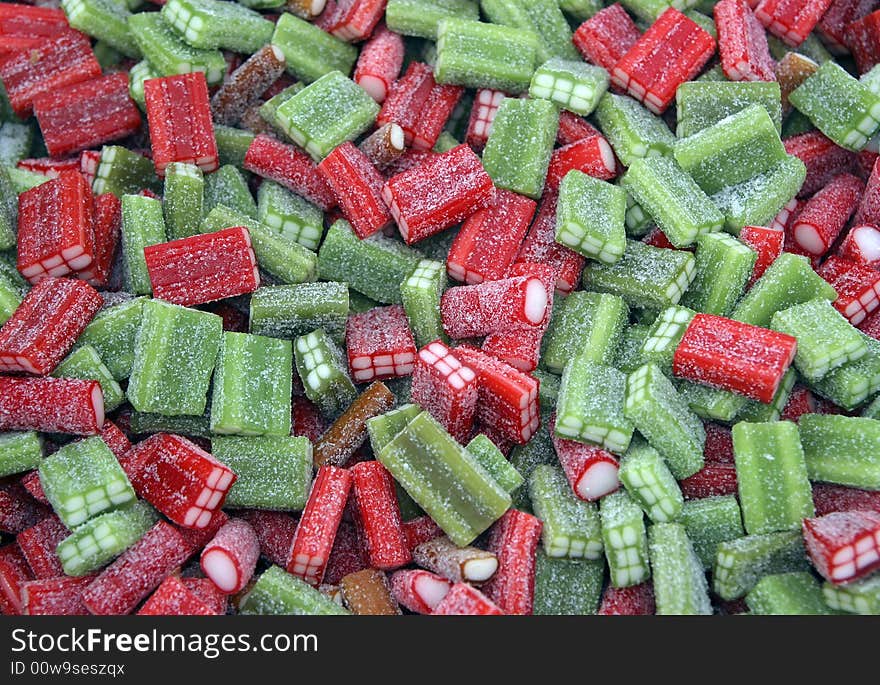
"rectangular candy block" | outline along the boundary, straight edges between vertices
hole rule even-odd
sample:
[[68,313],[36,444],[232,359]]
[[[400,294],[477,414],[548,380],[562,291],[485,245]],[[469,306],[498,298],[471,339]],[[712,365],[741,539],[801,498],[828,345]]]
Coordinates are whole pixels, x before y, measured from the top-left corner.
[[770,423],[754,423],[740,422],[734,426],[733,436],[739,492],[745,528],[749,534],[761,534],[798,528],[802,518],[813,515],[814,509],[804,456],[796,424],[784,421]]
[[584,501],[574,494],[562,470],[557,466],[542,464],[535,467],[530,477],[528,490],[532,509],[543,522],[542,538],[544,553],[551,558],[594,559],[601,558],[603,547],[599,514],[596,503]]
[[830,608],[851,613],[865,615],[877,615],[880,610],[880,577],[874,576],[866,579],[838,586],[828,582],[824,583],[822,588],[824,601]]
[[489,438],[482,434],[478,434],[467,444],[466,448],[501,487],[512,494],[525,482],[523,477]]
[[718,32],[718,47],[725,76],[732,81],[775,81],[775,64],[770,54],[764,29],[746,0],[723,0],[714,6],[714,17]]
[[579,61],[552,58],[540,66],[533,76],[529,91],[530,97],[547,99],[567,110],[585,116],[589,115],[595,108],[608,87],[609,81],[608,73],[600,67],[585,64]]
[[17,474],[37,468],[43,456],[42,444],[38,435],[33,430],[24,432],[12,432],[0,434],[0,472],[3,476]]
[[761,0],[754,9],[756,16],[769,32],[780,38],[787,44],[793,47],[797,47],[806,39],[830,5],[832,0],[797,0],[793,1],[775,0]]
[[875,419],[832,415],[806,414],[798,421],[809,477],[813,480],[875,490],[880,489],[880,461],[876,447],[880,442],[880,423]]
[[705,574],[684,526],[678,523],[659,523],[651,527],[649,533],[650,556],[656,602],[657,615],[707,615],[712,613]]
[[222,336],[222,320],[219,316],[166,303],[159,300],[149,300],[144,303],[142,322],[135,339],[133,364],[127,392],[128,399],[136,410],[172,416],[183,415],[201,415],[206,407],[208,390]]
[[310,156],[297,147],[286,144],[269,135],[262,134],[255,137],[248,148],[243,163],[244,168],[262,177],[276,182],[313,203],[324,211],[336,204],[332,192]]
[[57,278],[46,278],[30,290],[18,308],[0,329],[0,370],[7,372],[21,372],[43,375],[52,372],[74,345],[76,340],[101,306],[102,300],[99,294],[89,285],[81,281]]
[[101,158],[92,184],[94,192],[98,194],[110,192],[120,197],[126,193],[137,194],[145,190],[154,191],[161,190],[152,162],[148,157],[121,146],[104,146],[101,151]]
[[715,562],[718,548],[721,543],[741,538],[745,534],[742,523],[740,508],[735,496],[720,496],[688,501],[684,503],[680,517],[697,554],[706,570],[711,569]]
[[425,239],[461,221],[477,210],[487,207],[493,202],[495,192],[492,179],[483,167],[478,157],[465,145],[460,145],[445,153],[436,155],[419,165],[392,177],[385,184],[382,195],[394,218],[402,237],[409,244]]
[[98,433],[104,423],[104,406],[102,388],[97,381],[73,379],[0,377],[0,430],[38,430],[44,432],[56,432],[83,435],[93,435]]
[[808,570],[809,566],[804,549],[803,538],[800,531],[792,531],[755,535],[749,535],[719,544],[713,575],[713,589],[721,598],[730,600],[742,597],[751,590],[764,575]]
[[684,502],[681,491],[668,467],[658,451],[641,439],[633,442],[622,461],[619,476],[629,495],[645,512],[652,521],[661,523],[674,521],[679,518]]
[[206,81],[203,72],[191,73],[148,80],[144,85],[146,107],[155,171],[160,176],[164,176],[165,168],[172,162],[182,162],[194,164],[207,173],[218,168],[219,162],[211,115]]
[[131,485],[115,456],[100,437],[96,436],[68,444],[41,462],[39,469],[41,484],[46,496],[58,516],[68,528],[73,528],[98,514],[118,507],[134,500],[135,495]]
[[600,101],[595,114],[602,131],[623,164],[629,166],[635,159],[652,156],[668,156],[672,152],[675,141],[675,137],[664,122],[630,97],[606,93]]
[[173,522],[186,528],[205,529],[210,526],[215,515],[223,505],[227,493],[237,478],[234,472],[198,446],[183,437],[162,433],[158,433],[137,444],[127,453],[126,464],[136,491]]
[[241,602],[241,613],[248,615],[346,615],[348,612],[338,604],[294,575],[287,573],[279,566],[273,565],[262,574]]
[[238,477],[226,496],[225,506],[235,508],[248,507],[277,510],[300,510],[305,506],[312,477],[312,446],[306,437],[277,436],[242,437],[235,436],[220,436],[212,438],[212,450],[214,457],[231,469]]
[[168,0],[163,6],[161,12],[163,17],[183,38],[188,44],[196,48],[206,49],[221,48],[240,53],[251,54],[270,41],[273,30],[272,24],[258,13],[243,6],[210,0]]
[[860,324],[873,311],[880,305],[878,297],[880,290],[880,274],[869,266],[860,264],[832,254],[822,265],[817,272],[838,292],[838,298],[832,305],[854,325]]
[[755,586],[744,599],[752,615],[829,615],[837,613],[825,604],[821,587],[812,574],[806,571],[764,576]]
[[431,343],[419,351],[413,371],[412,398],[426,409],[458,442],[464,442],[470,433],[477,400],[477,377],[473,370],[461,363],[455,355],[440,340]]
[[600,499],[600,511],[605,555],[609,565],[612,584],[615,587],[628,587],[646,581],[650,573],[648,558],[648,544],[643,513],[639,506],[622,490]]
[[759,104],[767,111],[777,130],[781,132],[782,114],[780,103],[780,85],[772,82],[691,81],[681,85],[676,94],[676,101],[678,116],[676,134],[679,138],[686,138],[724,119],[741,111],[754,104]]
[[682,304],[701,312],[725,316],[729,314],[743,293],[747,283],[753,275],[757,258],[757,252],[726,233],[711,233],[702,235],[697,239],[696,262],[696,275],[694,281],[682,299]]
[[607,365],[613,365],[615,351],[628,318],[628,308],[619,296],[579,291],[569,295],[555,306],[548,330],[542,342],[541,366],[552,373],[560,374],[572,358]]
[[85,343],[73,350],[55,369],[52,373],[53,376],[61,378],[77,378],[85,380],[97,380],[101,385],[104,398],[105,411],[109,412],[114,410],[125,401],[125,395],[121,387],[115,380],[111,372],[103,362],[95,348]]
[[626,195],[623,189],[577,171],[567,173],[560,186],[557,213],[556,241],[587,257],[611,265],[623,256],[626,243],[625,225]]
[[624,416],[623,410],[626,381],[626,375],[612,367],[585,361],[579,358],[573,358],[564,369],[557,403],[556,434],[566,438],[596,444],[605,449],[617,453],[625,452],[632,436],[633,426]]
[[573,36],[573,44],[586,60],[611,72],[618,61],[639,39],[640,33],[634,22],[620,4],[614,3],[592,15],[578,27]]
[[93,263],[95,248],[94,243],[92,193],[82,175],[73,171],[64,171],[59,177],[25,192],[19,197],[17,266],[20,273],[32,284],[47,277],[62,276],[88,268]]
[[344,215],[348,219],[359,238],[365,238],[391,224],[392,218],[381,196],[384,178],[363,152],[349,142],[345,142],[331,151],[317,167],[325,178],[332,191]]
[[649,28],[615,65],[611,74],[612,82],[642,103],[655,114],[661,114],[674,99],[677,87],[695,76],[710,58],[715,49],[715,42],[711,35],[677,10],[669,7]]
[[327,335],[323,329],[317,329],[307,334],[300,336],[294,341],[294,352],[296,368],[304,387],[306,396],[320,408],[323,414],[332,415],[340,413],[356,398],[357,392],[347,372],[347,366],[338,347]]
[[[163,210],[169,240],[173,240],[192,236],[198,234],[202,216],[210,210],[205,201],[205,180],[201,169],[193,164],[181,162],[171,162],[166,169],[163,193]],[[217,177],[221,172],[217,172],[212,176]]]
[[880,513],[869,511],[845,511],[831,513],[821,517],[804,519],[803,524],[804,541],[807,553],[816,569],[825,579],[836,585],[865,578],[880,565],[880,545],[876,537],[880,530]]
[[286,64],[283,52],[276,46],[269,44],[261,47],[230,74],[229,78],[211,98],[212,117],[215,124],[233,126],[239,122],[252,103],[262,97],[266,92],[283,74]]
[[345,75],[350,73],[357,58],[357,49],[324,31],[315,25],[291,14],[284,12],[276,23],[271,42],[282,50],[287,64],[287,71],[294,76],[308,83],[315,81],[329,72],[338,71]]
[[577,59],[577,53],[572,45],[572,32],[557,0],[482,0],[481,9],[488,20],[497,25],[504,25],[532,32],[538,38],[537,53],[538,62],[544,62],[552,58],[571,60]]
[[355,381],[364,382],[408,375],[412,373],[416,354],[416,346],[403,307],[399,305],[393,305],[386,307],[378,307],[363,313],[354,314],[349,317],[346,326],[346,346],[349,368]]
[[274,181],[265,180],[260,186],[257,197],[258,207],[257,219],[292,240],[313,251],[317,251],[323,232],[323,214],[318,207]]
[[336,342],[342,341],[349,312],[349,292],[345,284],[337,282],[318,282],[279,286],[265,286],[258,289],[251,295],[249,314],[250,333],[277,338],[293,339],[320,327]]

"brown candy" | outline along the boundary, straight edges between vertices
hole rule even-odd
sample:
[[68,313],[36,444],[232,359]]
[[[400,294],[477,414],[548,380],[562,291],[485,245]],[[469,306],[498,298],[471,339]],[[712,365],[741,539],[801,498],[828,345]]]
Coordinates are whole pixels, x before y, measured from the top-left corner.
[[282,51],[277,47],[270,44],[264,46],[238,67],[215,94],[211,100],[211,110],[214,123],[231,126],[239,122],[245,113],[284,72],[286,62]]
[[394,122],[389,122],[379,128],[364,140],[359,147],[376,168],[382,171],[388,167],[405,152],[405,137],[402,128]]
[[369,568],[344,576],[340,582],[343,598],[349,610],[358,615],[400,615],[400,609],[391,594],[385,574],[375,569]]
[[390,410],[394,403],[394,395],[382,382],[374,382],[357,398],[329,428],[314,445],[313,456],[315,464],[320,467],[325,465],[342,466],[347,462],[364,441],[367,435],[366,421]]

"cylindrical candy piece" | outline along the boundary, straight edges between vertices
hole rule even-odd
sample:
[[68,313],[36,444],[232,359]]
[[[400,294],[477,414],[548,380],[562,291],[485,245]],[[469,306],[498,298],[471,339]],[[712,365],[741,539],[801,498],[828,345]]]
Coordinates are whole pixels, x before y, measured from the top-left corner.
[[255,531],[245,520],[233,518],[226,522],[201,552],[200,565],[206,576],[225,594],[234,594],[244,588],[252,576],[260,553],[259,542]]

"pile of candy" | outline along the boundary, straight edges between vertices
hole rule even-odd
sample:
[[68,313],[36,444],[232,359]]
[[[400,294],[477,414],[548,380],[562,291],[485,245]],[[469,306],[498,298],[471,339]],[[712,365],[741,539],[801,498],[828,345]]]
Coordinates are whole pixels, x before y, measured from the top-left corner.
[[880,614],[880,332],[880,0],[623,0],[605,7],[598,0],[289,0],[61,0],[61,7],[0,3],[0,589],[0,612],[10,614]]

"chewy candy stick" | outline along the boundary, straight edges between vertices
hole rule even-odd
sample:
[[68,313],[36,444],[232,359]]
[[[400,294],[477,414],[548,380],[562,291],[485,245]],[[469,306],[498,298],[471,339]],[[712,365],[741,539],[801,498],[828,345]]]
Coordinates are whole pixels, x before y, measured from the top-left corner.
[[533,615],[583,615],[596,614],[603,586],[604,560],[575,560],[549,557],[540,548],[536,554],[535,585]]
[[405,608],[418,614],[430,614],[448,592],[452,585],[450,581],[429,571],[404,569],[396,572],[390,578],[391,591],[395,600]]
[[598,447],[560,438],[553,432],[552,445],[573,491],[579,498],[588,501],[594,501],[619,488],[618,473],[618,463],[612,454]]
[[498,559],[498,569],[484,588],[486,593],[506,614],[521,615],[530,615],[533,611],[536,554],[543,527],[541,520],[527,513],[511,508],[494,526],[490,534],[488,548]]
[[702,566],[683,525],[676,523],[657,523],[650,528],[649,535],[650,555],[656,604],[657,615],[704,615],[712,613],[705,576]]
[[318,170],[324,177],[343,213],[349,221],[359,238],[365,238],[391,224],[392,218],[381,196],[384,179],[365,154],[348,141],[334,148],[318,166]]
[[718,33],[718,47],[725,76],[732,81],[775,81],[774,62],[770,55],[769,49],[763,27],[750,8],[746,0],[724,0],[716,4],[713,11]]
[[376,168],[383,172],[393,165],[406,152],[404,131],[398,124],[391,122],[378,127],[373,133],[364,138],[358,147]]
[[652,521],[659,523],[672,522],[679,517],[683,504],[682,494],[672,474],[658,452],[644,441],[640,440],[632,444],[622,461],[619,476],[630,497],[639,504]]
[[[740,231],[739,240],[751,249],[756,254],[756,258],[744,252],[739,247],[731,249],[731,254],[739,258],[736,262],[744,263],[753,260],[753,266],[746,285],[749,288],[764,274],[769,266],[781,255],[783,248],[784,231],[773,228],[750,226],[746,226]],[[712,263],[726,269],[727,265],[726,261],[722,264],[716,261]],[[720,247],[726,248],[728,242],[722,239]],[[728,311],[715,313],[729,314],[733,309],[734,305]],[[722,252],[726,254],[727,250],[723,248]]]
[[95,244],[95,253],[92,265],[87,269],[78,273],[78,277],[87,281],[95,287],[107,287],[114,264],[116,250],[121,236],[121,202],[117,197],[109,193],[105,193],[94,198],[94,218],[93,225]]
[[377,307],[368,311],[351,315],[346,324],[346,345],[349,367],[356,382],[363,382],[394,377],[406,376],[412,373],[416,351],[415,343],[407,321],[403,307],[399,305],[392,305],[388,307]]
[[880,230],[871,225],[854,225],[848,232],[838,251],[841,258],[855,262],[860,265],[874,267],[880,264],[880,254],[878,250],[880,246]]
[[287,565],[288,572],[303,579],[311,585],[316,586],[321,583],[352,483],[352,476],[347,470],[329,466],[319,468],[308,500],[296,530],[288,556]]
[[102,46],[119,59],[119,53],[134,59],[139,59],[142,55],[131,35],[127,22],[131,15],[127,1],[117,4],[103,0],[64,0],[61,5],[66,14],[71,27],[79,30],[97,39],[95,47],[96,54],[103,67],[104,61],[100,57],[100,50]]
[[761,579],[746,597],[746,603],[753,615],[826,615],[836,613],[825,604],[820,586],[811,574],[803,572],[768,575]]
[[491,333],[501,333],[537,327],[544,321],[550,297],[541,279],[528,276],[518,276],[494,281],[488,281],[475,285],[453,287],[446,290],[441,297],[440,308],[444,331],[452,338],[459,339],[484,336]]
[[561,557],[591,559],[601,558],[603,546],[599,514],[595,503],[582,501],[575,496],[562,471],[556,466],[542,464],[535,467],[529,480],[529,493],[532,509],[543,523],[542,536],[544,552],[551,558]]
[[404,58],[405,47],[401,36],[390,30],[384,25],[380,25],[373,31],[372,35],[362,48],[359,55],[353,76],[353,80],[365,90],[377,103],[383,103],[399,74]]
[[803,522],[803,534],[808,556],[816,569],[825,579],[835,584],[845,583],[867,577],[875,569],[880,566],[880,545],[877,541],[877,535],[880,531],[880,513],[869,511],[845,511],[831,513],[818,518],[805,518]]
[[331,415],[338,413],[351,404],[357,395],[357,391],[347,372],[346,365],[338,348],[321,328],[299,337],[294,342],[294,355],[297,372],[302,380],[307,397],[318,405],[324,415]]
[[[258,537],[261,556],[271,564],[286,563],[286,558],[289,552],[298,521],[293,517],[285,513],[250,509],[239,512],[241,518],[251,524]],[[296,508],[304,507],[305,495],[303,495],[303,504]]]
[[277,565],[273,565],[263,573],[241,601],[239,606],[242,613],[248,615],[344,615],[349,613],[338,604],[295,576],[287,573]]
[[61,562],[56,553],[56,546],[71,533],[61,522],[57,516],[48,516],[34,525],[19,532],[16,542],[36,578],[41,579],[56,577],[64,574]]
[[710,570],[716,561],[718,546],[722,543],[741,538],[744,534],[739,504],[733,495],[709,497],[685,502],[680,515],[680,521],[684,526],[704,569]]
[[416,564],[445,578],[452,583],[464,582],[479,583],[489,580],[496,572],[499,565],[495,553],[473,547],[457,547],[447,536],[441,536],[418,545],[413,551],[412,558]]
[[313,82],[333,71],[338,71],[345,75],[350,73],[357,58],[357,49],[307,21],[288,13],[283,13],[276,24],[271,43],[281,49],[285,57],[288,73],[309,83]]
[[626,243],[625,225],[626,195],[623,189],[577,171],[572,171],[565,175],[560,185],[557,212],[556,241],[587,257],[612,265],[623,256]]
[[285,66],[284,53],[275,45],[265,45],[258,50],[231,74],[229,78],[212,97],[211,102],[212,118],[216,124],[233,126],[239,122],[247,108],[262,95],[283,73]]
[[443,599],[437,605],[432,612],[432,615],[448,616],[453,615],[504,615],[502,609],[480,591],[465,583],[455,583]]
[[386,469],[377,461],[356,463],[351,469],[352,479],[352,489],[357,510],[358,531],[370,565],[381,570],[390,571],[410,563],[412,559],[402,526],[401,516],[395,489],[395,482]]
[[533,0],[529,2],[522,0],[482,0],[481,7],[482,11],[493,24],[505,25],[532,32],[538,39],[537,50],[538,61],[543,62],[552,58],[575,59],[577,54],[571,44],[572,34],[558,3],[553,0]]
[[580,291],[568,295],[555,309],[542,345],[541,362],[542,367],[553,373],[561,373],[570,360],[575,359],[606,365],[612,364],[614,351],[618,344],[628,316],[628,309],[620,297],[599,293]]
[[375,381],[352,403],[314,444],[314,461],[317,466],[329,465],[342,466],[347,462],[362,444],[367,435],[367,421],[391,409],[394,403],[394,397],[384,384]]
[[582,23],[574,33],[573,44],[585,59],[610,72],[627,51],[636,43],[640,35],[639,30],[624,9],[617,2],[598,12]]
[[642,510],[625,492],[619,491],[600,500],[600,510],[602,525],[602,537],[606,556],[610,569],[612,585],[616,587],[627,587],[646,581],[650,573],[648,562],[648,545]]
[[5,476],[24,472],[37,468],[43,456],[43,447],[40,439],[36,432],[32,431],[0,433],[0,475]]
[[675,138],[663,121],[648,111],[633,99],[628,97],[607,93],[602,97],[596,110],[596,117],[603,132],[623,164],[630,165],[638,158],[653,156],[662,156],[671,154],[675,142]]
[[[868,347],[868,353],[856,361],[847,363],[830,372],[820,380],[813,382],[812,386],[818,394],[842,408],[850,410],[855,409],[876,392],[875,388],[880,384],[880,347],[878,341],[862,334],[862,339]],[[866,411],[865,416],[873,416]]]
[[855,209],[860,195],[864,189],[864,184],[857,178],[849,174],[842,174],[834,179],[807,201],[800,211],[792,227],[792,234],[798,246],[811,255],[824,255],[835,241]]
[[134,298],[117,304],[103,307],[76,341],[81,347],[90,346],[94,349],[115,380],[120,381],[130,376],[134,356],[133,352],[136,335],[141,323],[144,302],[145,298]]
[[30,290],[12,316],[0,329],[0,370],[7,372],[21,372],[43,375],[52,372],[72,347],[77,338],[101,306],[101,297],[92,287],[80,281],[56,278],[46,278]]
[[880,425],[875,419],[829,415],[809,414],[801,417],[798,425],[802,433],[802,440],[809,477],[814,480],[870,489],[880,489],[880,461],[877,456],[876,446],[880,440]]
[[600,615],[654,615],[656,611],[654,591],[651,583],[647,582],[627,588],[618,588],[608,585],[601,597],[601,604],[596,612]]
[[781,130],[782,114],[780,104],[780,89],[778,84],[766,82],[691,81],[682,84],[676,94],[677,109],[679,113],[676,132],[679,138],[685,138],[713,125],[726,118],[739,112],[753,104],[759,104],[766,109],[776,127],[777,131]]
[[258,192],[257,219],[262,223],[274,229],[286,237],[313,251],[317,251],[323,231],[323,215],[318,207],[274,181],[264,180],[261,184]]
[[20,615],[22,611],[22,585],[26,582],[34,579],[26,560],[15,543],[11,543],[0,548],[0,608],[4,615]]
[[463,442],[470,433],[478,396],[477,389],[477,376],[471,368],[463,365],[449,348],[438,340],[420,350],[413,370],[412,387],[412,398],[427,410],[458,441]]
[[502,102],[507,96],[502,90],[482,89],[477,89],[470,115],[465,140],[474,150],[479,150],[484,147],[491,133],[494,120]]
[[875,11],[849,23],[846,27],[846,44],[855,59],[859,72],[863,74],[873,68],[880,59],[876,45],[876,40],[880,26],[880,15]]
[[[835,585],[827,582],[823,584],[822,589],[824,602],[832,609],[845,612],[866,615],[880,615],[880,576],[875,576],[861,581],[857,581],[843,585]],[[23,588],[28,587],[26,582]]]
[[512,494],[524,483],[524,478],[508,460],[504,455],[486,435],[478,434],[467,444],[466,448],[502,488]]
[[421,37],[433,40],[437,39],[437,30],[439,22],[448,17],[456,17],[464,19],[477,20],[479,16],[479,8],[470,0],[389,0],[385,18],[390,29],[403,35]]
[[367,427],[371,446],[374,453],[378,453],[402,431],[410,421],[420,414],[422,410],[420,406],[413,404],[405,404],[398,408],[367,420]]
[[99,432],[104,422],[104,404],[101,386],[97,381],[72,379],[0,377],[0,430],[34,430],[85,435],[93,435]]
[[268,135],[260,134],[254,138],[247,149],[243,162],[243,167],[259,176],[276,182],[313,203],[323,210],[331,208],[335,202],[331,191],[311,158],[299,148],[284,143]]
[[82,594],[85,588],[94,580],[94,576],[90,575],[75,578],[61,575],[54,577],[25,581],[21,585],[22,615],[76,615],[86,616],[90,613],[82,601]]
[[341,592],[345,604],[352,613],[358,615],[397,615],[401,613],[396,601],[392,595],[387,578],[383,572],[370,568],[346,575],[340,580]]
[[262,287],[252,293],[249,312],[250,332],[271,337],[292,339],[321,327],[331,338],[338,342],[342,341],[349,309],[349,292],[344,283],[334,282],[322,282],[291,285]]
[[788,153],[798,157],[807,167],[807,177],[798,193],[798,197],[809,197],[823,188],[837,176],[852,170],[855,164],[855,154],[837,145],[817,130],[812,130],[788,137],[784,140],[784,145]]
[[143,155],[120,146],[103,146],[101,153],[101,159],[96,172],[96,176],[93,182],[93,189],[95,193],[100,194],[109,192],[121,196],[127,193],[137,194],[147,190],[157,192],[160,188],[151,160]]
[[252,576],[259,556],[259,543],[256,533],[248,523],[241,519],[230,519],[219,530],[214,537],[203,549],[200,559],[201,568],[209,579],[224,593],[233,594],[243,589]]
[[172,616],[195,615],[213,615],[217,613],[204,600],[185,585],[182,579],[174,575],[168,575],[138,611],[136,615]]
[[189,237],[197,234],[203,214],[208,212],[203,205],[205,185],[202,170],[193,164],[173,162],[166,167],[163,197],[163,207],[165,223],[168,235],[171,240]]
[[272,38],[273,25],[258,13],[243,6],[226,4],[212,0],[167,0],[161,11],[162,16],[173,29],[190,45],[196,48],[205,49],[221,48],[247,54],[255,53]]
[[796,47],[805,41],[824,13],[831,4],[831,0],[796,0],[792,2],[786,2],[782,0],[761,0],[755,8],[755,15],[770,33],[780,38],[792,47]]
[[552,58],[539,67],[532,78],[529,93],[532,98],[544,98],[572,112],[585,116],[592,112],[607,89],[609,81],[608,74],[604,69],[578,61]]

